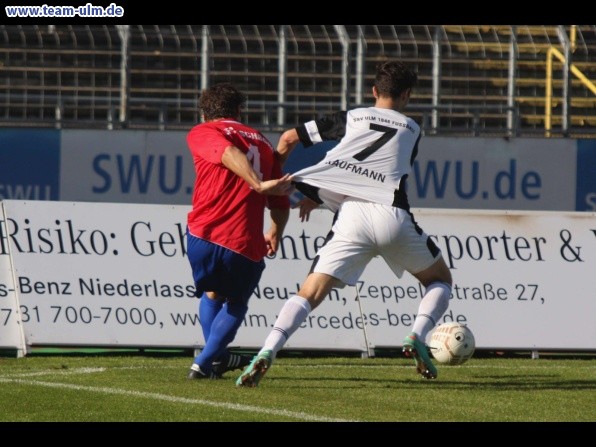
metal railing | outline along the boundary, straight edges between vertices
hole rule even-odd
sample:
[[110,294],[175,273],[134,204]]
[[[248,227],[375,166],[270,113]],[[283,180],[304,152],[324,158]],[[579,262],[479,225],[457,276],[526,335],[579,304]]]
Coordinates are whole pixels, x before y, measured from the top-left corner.
[[[428,134],[500,135],[505,137],[544,134],[546,97],[556,99],[550,105],[568,107],[569,125],[561,123],[561,135],[592,135],[596,119],[596,101],[574,82],[565,83],[565,66],[559,73],[563,79],[553,78],[551,95],[545,95],[545,55],[550,48],[564,48],[567,32],[575,32],[575,49],[569,71],[580,70],[588,80],[596,73],[596,26],[585,25],[575,28],[551,26],[415,25],[304,25],[40,26],[0,25],[0,113],[2,126],[138,128],[172,129],[189,127],[198,121],[198,97],[203,88],[214,82],[232,81],[248,94],[249,105],[244,117],[265,130],[279,130],[329,111],[373,103],[370,88],[375,65],[386,58],[401,58],[419,72],[419,82],[408,109]],[[560,97],[552,94],[560,85]]]
[[550,137],[552,126],[552,107],[553,85],[553,57],[556,57],[563,65],[563,90],[562,127],[563,135],[569,136],[570,118],[569,114],[571,99],[569,92],[570,79],[570,74],[575,75],[585,87],[591,91],[596,97],[596,85],[585,76],[578,67],[571,62],[572,54],[576,46],[576,26],[571,26],[571,39],[567,38],[566,31],[559,26],[559,30],[563,43],[564,55],[555,46],[548,48],[546,59],[546,72],[545,113],[544,126],[545,132],[545,136]]

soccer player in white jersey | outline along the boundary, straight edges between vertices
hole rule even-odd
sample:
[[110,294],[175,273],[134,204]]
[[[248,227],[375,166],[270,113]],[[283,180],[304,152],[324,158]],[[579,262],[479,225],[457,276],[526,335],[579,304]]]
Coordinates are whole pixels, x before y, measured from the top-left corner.
[[417,224],[410,210],[405,184],[418,151],[421,130],[414,120],[403,114],[417,79],[417,74],[397,60],[378,65],[372,92],[376,102],[373,107],[355,109],[314,120],[287,131],[281,136],[277,149],[284,161],[299,141],[306,147],[325,140],[340,140],[319,163],[296,172],[292,177],[295,187],[308,198],[300,206],[300,217],[307,220],[313,205],[321,204],[335,212],[334,222],[324,245],[319,250],[308,275],[297,293],[285,303],[263,346],[236,381],[237,386],[255,387],[270,367],[278,352],[314,309],[325,299],[333,287],[354,286],[370,260],[377,255],[382,257],[398,278],[407,270],[426,288],[410,333],[402,341],[404,355],[414,359],[418,373],[429,380],[437,377],[437,370],[430,359],[425,341],[427,335],[447,309],[451,293],[452,277],[439,249]]

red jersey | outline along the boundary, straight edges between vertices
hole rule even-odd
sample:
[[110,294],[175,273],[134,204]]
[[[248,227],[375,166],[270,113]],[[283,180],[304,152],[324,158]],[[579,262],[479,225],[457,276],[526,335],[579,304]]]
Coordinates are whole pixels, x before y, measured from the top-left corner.
[[194,126],[187,136],[187,142],[193,159],[196,176],[192,200],[192,209],[188,214],[188,228],[192,235],[222,246],[256,261],[262,260],[267,253],[267,247],[264,237],[264,208],[289,208],[289,198],[285,196],[264,195],[256,192],[241,178],[225,167],[221,161],[224,150],[229,146],[234,146],[246,153],[254,169],[263,181],[282,177],[281,167],[275,155],[273,145],[258,131],[232,119],[221,119]]

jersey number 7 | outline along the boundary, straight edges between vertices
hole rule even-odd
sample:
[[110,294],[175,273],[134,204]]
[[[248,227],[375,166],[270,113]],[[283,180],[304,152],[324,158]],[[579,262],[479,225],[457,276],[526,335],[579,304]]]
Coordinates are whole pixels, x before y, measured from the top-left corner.
[[397,133],[397,129],[372,123],[369,125],[369,129],[384,133],[370,145],[352,157],[359,161],[363,161],[375,152],[381,147],[385,144]]

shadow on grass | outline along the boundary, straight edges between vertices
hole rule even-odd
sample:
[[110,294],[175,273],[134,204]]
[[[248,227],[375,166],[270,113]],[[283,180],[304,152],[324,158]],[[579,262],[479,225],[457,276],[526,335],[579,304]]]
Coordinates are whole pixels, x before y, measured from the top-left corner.
[[[503,376],[501,380],[481,378],[477,380],[448,381],[442,380],[425,380],[421,378],[395,379],[366,378],[358,377],[332,378],[321,377],[296,379],[296,376],[286,376],[278,374],[274,377],[269,377],[265,379],[272,382],[287,381],[284,387],[297,389],[304,388],[304,384],[295,384],[297,380],[305,383],[309,383],[308,388],[330,389],[340,387],[344,389],[380,388],[406,387],[410,390],[415,389],[428,389],[428,387],[452,390],[472,390],[476,392],[487,391],[538,391],[553,390],[557,391],[566,390],[596,390],[596,380],[547,380],[550,376],[541,375],[537,376]],[[335,382],[336,386],[330,385]],[[288,386],[287,383],[294,383]]]
[[[36,346],[28,353],[26,357],[47,357],[58,356],[91,357],[105,356],[124,357],[134,356],[145,357],[194,357],[194,348],[154,348],[122,347],[118,348],[108,347],[86,347],[76,346],[72,347]],[[346,359],[346,365],[351,365],[351,358],[363,358],[361,352],[345,351],[302,350],[298,351],[290,350],[283,350],[278,353],[277,358],[291,359],[318,358]],[[531,359],[532,352],[527,351],[509,351],[477,350],[472,358],[483,359]],[[562,352],[548,351],[538,353],[539,359],[568,360],[596,360],[596,352]],[[384,364],[378,360],[401,358],[405,360],[401,348],[397,349],[379,349],[375,350],[376,367]],[[0,357],[16,357],[17,350],[5,349],[0,349]],[[255,355],[258,350],[231,348],[232,352],[249,355]],[[343,363],[336,362],[338,366]]]
[[[117,349],[103,348],[82,348],[76,347],[74,348],[34,348],[31,352],[27,354],[27,357],[107,357],[129,357],[133,356],[144,357],[195,357],[192,349],[150,349],[128,348]],[[16,357],[15,351],[0,351],[0,357]]]

